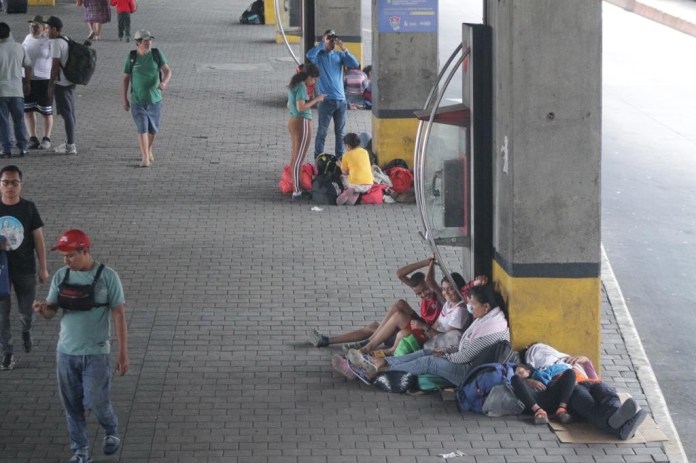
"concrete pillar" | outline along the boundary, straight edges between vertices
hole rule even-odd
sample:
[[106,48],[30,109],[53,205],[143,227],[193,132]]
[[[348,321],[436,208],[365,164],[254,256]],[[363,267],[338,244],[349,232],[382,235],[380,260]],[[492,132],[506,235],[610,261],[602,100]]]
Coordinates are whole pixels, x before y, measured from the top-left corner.
[[334,30],[351,53],[360,60],[361,67],[364,67],[363,60],[363,51],[361,31],[361,0],[315,0],[315,43],[319,42],[324,32],[330,29]]
[[[421,16],[434,23],[434,31],[408,32],[382,26],[392,18],[398,17],[383,7],[387,0],[372,0],[372,55],[373,59],[372,82],[372,120],[373,150],[377,155],[381,165],[398,158],[404,159],[412,167],[418,121],[414,116],[414,111],[422,110],[429,92],[434,84],[438,74],[437,43],[437,11],[433,17]],[[398,15],[402,20],[408,15]]]
[[276,25],[275,8],[275,0],[264,0],[264,17],[266,25]]
[[586,353],[598,366],[600,346],[600,212],[601,104],[601,0],[572,1],[568,0],[496,0],[487,2],[487,19],[493,30],[494,148],[494,247],[493,278],[508,303],[514,348],[520,348],[535,341],[546,342],[570,354]]

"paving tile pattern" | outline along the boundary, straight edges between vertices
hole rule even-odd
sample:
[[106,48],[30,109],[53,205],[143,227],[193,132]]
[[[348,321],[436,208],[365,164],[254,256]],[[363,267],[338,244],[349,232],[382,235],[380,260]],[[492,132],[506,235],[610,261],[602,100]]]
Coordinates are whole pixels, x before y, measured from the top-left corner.
[[[661,445],[569,445],[559,443],[552,432],[517,418],[494,419],[458,412],[453,402],[443,402],[438,395],[413,396],[382,393],[346,380],[330,370],[331,349],[310,348],[304,336],[309,326],[336,333],[380,319],[391,302],[403,296],[416,303],[395,278],[396,267],[427,256],[427,248],[418,235],[419,222],[415,206],[329,207],[314,213],[307,204],[293,204],[277,192],[277,177],[289,157],[285,89],[294,68],[270,27],[238,25],[237,19],[249,0],[141,0],[132,29],[149,28],[172,65],[174,77],[166,96],[162,132],[157,141],[154,168],[138,169],[139,154],[130,116],[120,108],[119,86],[129,45],[116,41],[116,22],[106,25],[103,41],[96,43],[100,66],[90,86],[78,88],[77,157],[35,152],[15,162],[25,171],[24,196],[38,203],[49,244],[68,227],[81,227],[93,235],[93,254],[119,271],[127,294],[131,370],[113,381],[113,399],[121,424],[123,449],[113,457],[101,456],[102,434],[93,418],[89,420],[96,462],[161,463],[217,462],[232,463],[423,463],[444,461],[436,455],[461,448],[467,455],[461,462],[632,462],[667,461]],[[16,370],[0,372],[0,463],[52,463],[69,458],[66,428],[56,388],[54,354],[59,321],[36,320],[34,352],[19,354]],[[603,301],[603,377],[646,404],[608,303]],[[60,0],[55,8],[33,7],[29,13],[61,16],[67,34],[77,38],[87,36],[80,10],[71,2]],[[348,131],[370,130],[370,112],[350,111]],[[25,35],[27,16],[4,16],[20,41]],[[54,143],[65,141],[61,118],[55,121]],[[49,260],[51,273],[62,264],[53,253]],[[456,264],[459,252],[450,249],[447,260]],[[17,316],[13,318],[15,339],[19,336]]]

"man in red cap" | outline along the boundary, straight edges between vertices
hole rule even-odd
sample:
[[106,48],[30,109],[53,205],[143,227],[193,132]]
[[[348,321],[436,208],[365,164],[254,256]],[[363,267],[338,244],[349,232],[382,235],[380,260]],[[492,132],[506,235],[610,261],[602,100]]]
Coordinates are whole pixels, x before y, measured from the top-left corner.
[[110,394],[112,374],[110,352],[111,324],[112,320],[118,344],[118,358],[115,370],[121,376],[127,372],[129,365],[124,293],[119,277],[114,270],[94,260],[90,253],[91,242],[87,234],[80,230],[70,229],[60,236],[58,244],[50,250],[58,250],[63,257],[65,266],[58,270],[53,277],[46,301],[34,301],[34,311],[48,319],[53,318],[60,307],[63,311],[57,350],[57,370],[59,391],[65,411],[73,456],[69,461],[73,463],[87,463],[91,461],[89,455],[89,437],[86,426],[86,411],[91,410],[105,431],[103,454],[110,455],[116,453],[120,447],[117,417],[111,405]]

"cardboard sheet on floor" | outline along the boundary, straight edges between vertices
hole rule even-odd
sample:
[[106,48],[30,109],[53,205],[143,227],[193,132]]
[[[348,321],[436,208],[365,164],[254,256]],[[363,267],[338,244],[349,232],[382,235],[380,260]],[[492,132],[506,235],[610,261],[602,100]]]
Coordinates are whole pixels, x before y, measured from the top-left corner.
[[[590,423],[584,422],[573,423],[566,425],[551,421],[550,425],[552,429],[556,434],[561,442],[568,443],[582,443],[593,444],[614,443],[619,444],[623,443],[630,444],[663,441],[669,440],[665,434],[658,428],[652,416],[648,415],[637,431],[633,438],[625,441],[623,441],[601,431]],[[618,395],[622,402],[629,396],[623,393]]]

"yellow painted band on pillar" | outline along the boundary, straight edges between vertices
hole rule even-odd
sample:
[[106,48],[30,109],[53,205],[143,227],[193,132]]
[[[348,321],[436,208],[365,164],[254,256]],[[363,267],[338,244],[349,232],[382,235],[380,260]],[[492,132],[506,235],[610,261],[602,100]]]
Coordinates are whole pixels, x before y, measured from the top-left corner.
[[498,290],[506,302],[508,310],[513,350],[519,350],[535,342],[542,342],[570,355],[585,355],[590,358],[598,371],[600,367],[601,278],[540,278],[512,277],[494,260],[492,276]]
[[28,0],[28,5],[31,6],[55,6],[55,0]]
[[265,0],[264,3],[264,19],[266,25],[276,25],[275,8],[275,2],[272,0]]
[[415,117],[409,118],[380,119],[373,115],[372,122],[373,151],[377,154],[378,158],[379,164],[383,165],[395,159],[404,159],[412,169],[416,135],[419,121]]

